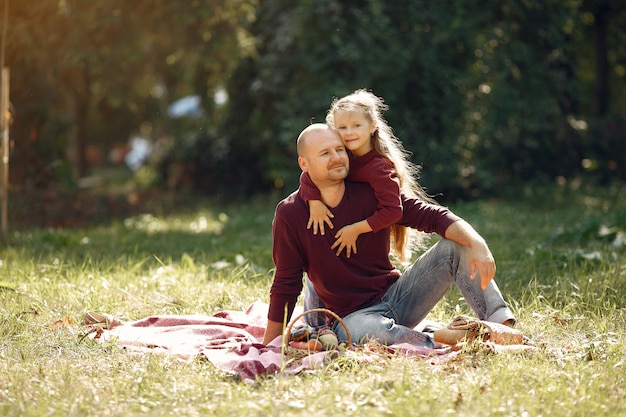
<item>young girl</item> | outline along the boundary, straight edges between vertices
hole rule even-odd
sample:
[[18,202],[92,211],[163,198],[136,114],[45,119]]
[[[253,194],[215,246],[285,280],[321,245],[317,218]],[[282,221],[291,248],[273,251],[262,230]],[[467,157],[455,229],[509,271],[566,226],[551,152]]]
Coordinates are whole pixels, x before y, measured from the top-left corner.
[[[428,202],[433,202],[427,195],[417,182],[418,167],[409,161],[409,155],[381,114],[389,108],[381,98],[362,88],[349,95],[333,101],[326,117],[327,124],[338,131],[345,146],[349,150],[350,164],[349,181],[370,183],[378,201],[378,209],[368,218],[340,229],[335,236],[336,240],[331,248],[336,249],[338,256],[345,248],[347,257],[357,252],[356,240],[360,234],[380,230],[391,225],[391,235],[393,243],[393,251],[400,261],[406,261],[409,245],[416,242],[415,235],[410,240],[409,229],[395,224],[402,216],[401,193],[411,197],[416,197]],[[307,227],[324,234],[324,224],[333,229],[332,212],[322,203],[319,191],[305,172],[301,177],[301,195],[310,206],[310,217]]]

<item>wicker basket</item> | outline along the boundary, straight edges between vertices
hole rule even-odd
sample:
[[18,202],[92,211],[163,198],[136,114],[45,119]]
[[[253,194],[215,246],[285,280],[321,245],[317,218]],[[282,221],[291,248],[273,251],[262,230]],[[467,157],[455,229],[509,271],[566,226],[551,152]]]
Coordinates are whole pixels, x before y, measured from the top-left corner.
[[339,322],[345,330],[347,337],[347,346],[351,346],[352,342],[351,336],[349,331],[346,325],[340,317],[336,314],[330,310],[323,308],[314,308],[306,311],[293,318],[287,328],[286,333],[284,338],[283,336],[283,342],[288,348],[289,342],[289,336],[291,332],[293,325],[301,318],[309,314],[314,313],[323,313],[333,318]]

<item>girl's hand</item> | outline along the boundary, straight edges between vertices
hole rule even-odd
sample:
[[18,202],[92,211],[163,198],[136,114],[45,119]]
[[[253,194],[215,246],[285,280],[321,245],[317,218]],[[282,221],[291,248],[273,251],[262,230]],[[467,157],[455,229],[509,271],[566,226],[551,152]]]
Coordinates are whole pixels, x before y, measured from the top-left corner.
[[324,224],[326,223],[330,229],[335,228],[331,220],[334,216],[324,203],[318,200],[309,200],[310,215],[309,220],[307,224],[307,229],[310,229],[313,225],[313,233],[317,234],[319,228],[321,236],[325,234]]
[[333,250],[337,248],[336,255],[339,256],[343,249],[346,248],[346,255],[349,259],[352,253],[356,254],[357,252],[356,242],[358,237],[360,233],[356,224],[352,224],[344,227],[338,231],[335,236],[336,240],[331,247]]

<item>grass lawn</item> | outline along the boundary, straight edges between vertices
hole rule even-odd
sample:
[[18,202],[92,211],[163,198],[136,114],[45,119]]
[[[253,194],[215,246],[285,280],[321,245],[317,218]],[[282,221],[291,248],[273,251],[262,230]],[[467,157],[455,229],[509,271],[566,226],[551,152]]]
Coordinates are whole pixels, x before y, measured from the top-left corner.
[[[519,319],[518,329],[546,347],[533,354],[496,354],[471,345],[459,358],[440,365],[400,357],[371,362],[337,359],[321,369],[296,376],[266,378],[253,384],[240,382],[200,359],[186,364],[160,354],[130,354],[115,345],[80,340],[75,332],[86,310],[108,312],[123,320],[133,320],[154,314],[211,314],[222,309],[244,310],[254,301],[267,301],[272,276],[271,221],[276,200],[258,200],[237,206],[219,206],[209,201],[199,201],[195,209],[170,215],[144,214],[89,228],[71,229],[13,230],[9,244],[0,248],[0,416],[205,416],[379,416],[383,415],[476,416],[626,416],[626,188],[615,187],[601,190],[574,190],[559,188],[529,192],[514,201],[471,202],[451,206],[487,239],[498,263],[497,282]],[[468,309],[454,288],[428,317],[445,323]]]

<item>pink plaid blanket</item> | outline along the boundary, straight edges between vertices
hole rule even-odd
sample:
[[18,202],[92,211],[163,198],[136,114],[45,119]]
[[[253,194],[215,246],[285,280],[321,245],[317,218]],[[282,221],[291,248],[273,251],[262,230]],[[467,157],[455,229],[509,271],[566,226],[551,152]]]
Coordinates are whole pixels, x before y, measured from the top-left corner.
[[166,353],[184,361],[191,360],[199,356],[203,356],[221,370],[238,376],[244,380],[252,380],[260,376],[279,373],[294,374],[320,366],[332,352],[315,352],[298,359],[290,358],[283,355],[280,336],[267,346],[261,344],[267,320],[268,305],[257,301],[244,311],[220,311],[211,316],[205,315],[168,315],[150,316],[137,321],[122,323],[109,314],[87,313],[84,328],[89,337],[102,341],[114,341],[131,352],[155,352]]
[[[285,354],[279,337],[266,346],[261,343],[267,321],[268,305],[260,302],[255,302],[246,311],[220,311],[211,316],[205,315],[167,315],[151,316],[137,321],[124,323],[107,314],[89,313],[85,316],[84,328],[86,336],[103,341],[114,341],[131,352],[159,352],[169,354],[185,362],[200,356],[204,357],[218,368],[243,380],[253,380],[258,377],[275,374],[297,374],[305,370],[319,367],[337,355],[337,351],[312,352],[304,355],[293,355]],[[429,349],[404,344],[378,348],[389,354],[427,358],[432,363],[437,363],[456,356],[459,352],[446,347],[438,349]],[[354,354],[364,360],[376,360],[380,355],[376,357],[356,350],[348,350],[341,354]],[[293,313],[301,314],[301,310]]]

